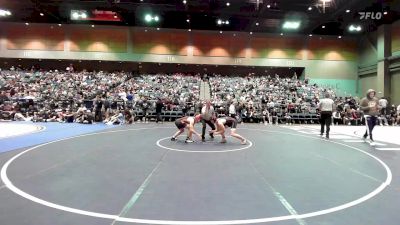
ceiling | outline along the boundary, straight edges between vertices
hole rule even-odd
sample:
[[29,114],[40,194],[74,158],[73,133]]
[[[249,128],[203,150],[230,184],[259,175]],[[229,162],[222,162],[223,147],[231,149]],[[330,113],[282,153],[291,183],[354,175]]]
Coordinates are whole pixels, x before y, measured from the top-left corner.
[[[322,5],[322,0],[186,0],[186,4],[181,0],[51,0],[0,0],[0,8],[7,9],[12,12],[12,16],[5,18],[0,18],[0,21],[75,24],[73,23],[106,24],[125,26],[153,27],[200,30],[214,30],[271,33],[290,33],[282,28],[282,24],[288,19],[301,21],[301,28],[293,33],[323,35],[352,35],[346,30],[350,23],[355,23],[363,26],[363,32],[370,32],[376,30],[377,26],[385,23],[390,24],[400,18],[400,0],[329,0],[324,12]],[[116,12],[121,21],[78,21],[70,20],[70,14],[72,9],[92,11],[96,9]],[[383,12],[388,11],[381,20],[367,19],[360,20],[359,12]],[[160,22],[150,25],[144,21],[144,16],[148,13],[159,16]],[[229,25],[217,25],[217,19],[229,20]],[[229,2],[229,7],[225,4]]]

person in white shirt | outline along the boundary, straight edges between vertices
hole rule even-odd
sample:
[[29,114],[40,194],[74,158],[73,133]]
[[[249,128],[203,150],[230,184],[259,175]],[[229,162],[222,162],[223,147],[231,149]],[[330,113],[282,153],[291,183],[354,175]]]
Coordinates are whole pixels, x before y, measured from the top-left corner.
[[339,111],[335,111],[333,114],[333,125],[339,125],[339,123],[342,119],[341,114]]
[[329,93],[325,93],[325,98],[321,99],[318,105],[318,107],[320,111],[320,118],[321,130],[320,135],[323,136],[324,132],[325,126],[326,124],[326,138],[329,139],[330,126],[332,121],[332,113],[334,110],[334,102],[331,98],[330,100],[330,95]]
[[229,113],[230,117],[236,118],[236,109],[234,101],[232,101],[229,107]]
[[397,107],[396,112],[397,112],[397,116],[396,125],[400,125],[400,103]]
[[387,108],[388,102],[383,96],[378,102],[379,102],[379,106],[381,107],[381,115],[382,115],[386,116],[387,112]]

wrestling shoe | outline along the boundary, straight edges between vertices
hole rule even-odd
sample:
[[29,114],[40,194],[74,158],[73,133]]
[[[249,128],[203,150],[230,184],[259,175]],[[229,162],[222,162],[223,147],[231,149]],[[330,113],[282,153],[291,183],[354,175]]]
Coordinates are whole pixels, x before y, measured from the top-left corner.
[[222,139],[220,143],[226,143],[227,142],[226,139]]
[[193,143],[195,141],[188,139],[184,141],[186,142],[184,143]]
[[246,145],[247,144],[247,140],[246,139],[242,141],[241,142],[242,145]]
[[176,139],[177,138],[173,137],[172,136],[171,141],[176,141]]
[[371,138],[369,142],[370,146],[376,146],[376,144],[372,138]]

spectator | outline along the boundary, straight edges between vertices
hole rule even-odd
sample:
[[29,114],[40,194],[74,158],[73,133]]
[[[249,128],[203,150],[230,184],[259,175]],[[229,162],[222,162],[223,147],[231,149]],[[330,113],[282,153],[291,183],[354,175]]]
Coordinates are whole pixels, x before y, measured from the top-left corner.
[[385,116],[387,114],[387,110],[388,100],[387,102],[386,98],[382,97],[379,101],[379,105],[381,109],[380,112],[380,114]]
[[156,123],[161,122],[162,124],[163,120],[162,115],[162,110],[164,107],[164,105],[161,99],[159,97],[158,100],[156,103]]

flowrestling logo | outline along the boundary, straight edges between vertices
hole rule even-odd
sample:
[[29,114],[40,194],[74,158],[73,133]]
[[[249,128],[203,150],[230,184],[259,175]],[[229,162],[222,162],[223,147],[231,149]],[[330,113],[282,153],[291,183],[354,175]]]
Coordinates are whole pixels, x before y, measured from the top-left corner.
[[359,12],[360,16],[360,19],[363,20],[363,19],[366,20],[370,19],[374,20],[378,20],[382,19],[383,15],[383,13],[381,12]]

